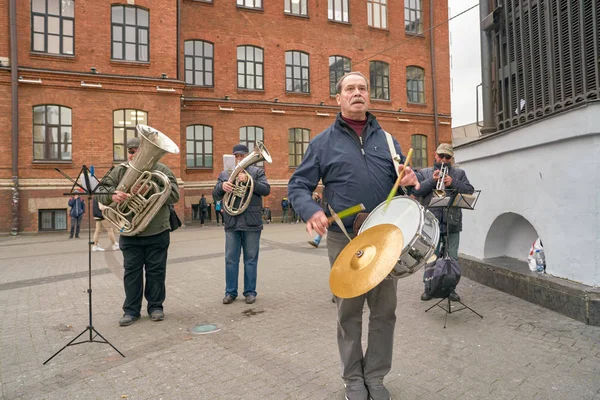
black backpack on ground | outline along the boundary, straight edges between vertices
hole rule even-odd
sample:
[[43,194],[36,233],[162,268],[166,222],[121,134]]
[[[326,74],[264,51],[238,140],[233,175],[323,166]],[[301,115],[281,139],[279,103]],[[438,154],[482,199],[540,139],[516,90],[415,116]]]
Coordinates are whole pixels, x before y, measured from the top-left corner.
[[425,265],[425,292],[434,298],[445,298],[449,296],[451,292],[455,289],[459,282],[461,277],[461,269],[457,261],[451,258],[439,258],[435,261]]

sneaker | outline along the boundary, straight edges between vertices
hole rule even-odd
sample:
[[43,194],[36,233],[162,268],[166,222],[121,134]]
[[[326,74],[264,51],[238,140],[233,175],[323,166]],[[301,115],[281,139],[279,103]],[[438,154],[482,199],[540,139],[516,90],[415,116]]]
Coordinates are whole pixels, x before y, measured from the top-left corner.
[[98,245],[93,245],[92,247],[92,251],[104,251],[106,250],[102,248]]
[[385,387],[383,384],[374,384],[372,385],[367,385],[369,396],[369,400],[391,400],[391,397],[389,392]]
[[249,295],[245,297],[245,303],[247,304],[251,304],[255,303],[256,299],[257,298],[253,295]]
[[75,235],[75,238],[79,238],[79,235]]
[[134,322],[140,318],[141,317],[137,316],[136,317],[126,314],[119,320],[119,325],[122,326],[126,326],[130,325]]
[[316,248],[318,248],[319,244],[318,244],[313,241],[308,241],[308,243],[312,246]]
[[163,321],[164,319],[164,314],[163,310],[157,309],[150,313],[150,317],[152,321]]
[[112,250],[116,251],[120,250],[119,244],[118,243],[114,243],[111,248]]
[[345,400],[369,400],[369,393],[366,387],[362,384],[358,384],[360,385],[352,386],[345,385]]
[[448,296],[451,301],[460,302],[460,297],[453,289],[449,296]]
[[229,294],[227,294],[223,299],[223,304],[231,304],[235,299],[234,297]]
[[423,294],[421,296],[421,300],[423,301],[427,301],[432,299],[432,295],[431,297],[427,292],[423,292]]

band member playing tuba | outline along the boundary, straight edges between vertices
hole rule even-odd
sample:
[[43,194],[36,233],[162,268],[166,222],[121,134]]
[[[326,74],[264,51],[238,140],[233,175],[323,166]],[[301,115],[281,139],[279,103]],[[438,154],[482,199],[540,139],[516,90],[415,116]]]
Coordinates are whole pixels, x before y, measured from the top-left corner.
[[[265,159],[262,155],[266,155],[266,160],[270,162],[269,152],[259,154],[256,150],[249,156],[248,147],[242,144],[236,144],[233,148],[233,152],[237,166],[231,174],[227,171],[222,171],[213,192],[213,199],[218,200],[223,199],[222,204],[224,210],[223,219],[226,239],[225,244],[225,273],[226,283],[223,304],[231,304],[236,298],[238,294],[238,281],[240,254],[243,248],[244,260],[244,288],[243,292],[246,304],[253,304],[256,299],[257,265],[258,261],[261,232],[263,228],[261,211],[262,205],[262,197],[270,195],[270,187],[263,169],[250,165]],[[263,149],[262,144],[254,149]]]
[[[168,204],[176,203],[179,199],[179,193],[177,181],[171,170],[164,164],[157,162],[151,167],[151,171],[157,171],[167,176],[170,186],[164,189],[170,192],[166,201],[158,210],[156,214],[147,216],[150,220],[145,228],[140,232],[132,236],[120,235],[119,246],[123,254],[124,262],[124,278],[125,300],[123,306],[124,314],[119,322],[119,326],[128,326],[140,317],[143,294],[147,301],[147,311],[152,321],[160,321],[164,320],[163,304],[166,294],[165,284],[167,255],[170,242],[170,228]],[[108,194],[100,194],[96,196],[99,202],[107,206],[124,203],[139,192],[148,190],[147,186],[140,188],[139,184],[135,185],[126,192],[117,190],[125,174],[128,170],[140,146],[140,138],[132,138],[127,141],[128,159],[129,163],[118,164],[104,182],[103,186]],[[145,268],[145,289],[143,283],[143,272]]]
[[[320,235],[326,234],[328,220],[323,210],[311,196],[321,179],[324,185],[323,198],[336,211],[361,203],[370,211],[383,202],[394,185],[397,176],[385,133],[373,115],[367,112],[369,101],[369,85],[367,79],[359,72],[350,72],[341,77],[336,86],[336,99],[342,110],[331,126],[311,140],[302,161],[289,181],[288,194],[298,213],[306,221],[309,234],[315,231]],[[336,297],[337,311],[337,339],[347,400],[389,400],[390,394],[383,384],[384,378],[391,369],[396,305],[397,278],[389,277],[366,293],[357,297],[344,299]],[[331,266],[349,241],[338,226],[332,225],[328,232],[327,247]],[[363,308],[365,300],[370,308],[368,347],[364,355],[361,343]],[[408,168],[400,183],[403,187],[419,185],[414,171]],[[359,232],[353,230],[354,216],[343,219],[344,226],[353,238]],[[401,155],[399,143],[393,138],[393,145],[397,154]]]

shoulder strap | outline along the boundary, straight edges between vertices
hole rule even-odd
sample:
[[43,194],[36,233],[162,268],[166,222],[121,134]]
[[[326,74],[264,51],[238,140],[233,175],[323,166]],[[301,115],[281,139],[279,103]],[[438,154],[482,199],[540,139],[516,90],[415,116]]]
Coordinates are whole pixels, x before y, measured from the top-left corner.
[[399,167],[399,163],[397,160],[397,153],[396,153],[391,134],[384,130],[392,159],[393,164],[394,164],[395,173],[397,176]]

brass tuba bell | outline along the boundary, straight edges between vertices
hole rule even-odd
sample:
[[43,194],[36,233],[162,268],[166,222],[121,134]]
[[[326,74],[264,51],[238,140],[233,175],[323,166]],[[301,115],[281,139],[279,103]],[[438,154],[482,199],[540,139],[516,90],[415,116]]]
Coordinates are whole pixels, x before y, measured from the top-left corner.
[[[230,216],[236,216],[244,212],[249,206],[254,188],[254,179],[246,172],[246,168],[261,161],[265,161],[271,163],[272,159],[267,149],[261,141],[257,141],[253,150],[247,156],[243,158],[235,168],[227,181],[235,185],[232,192],[225,193],[223,200],[223,208]],[[237,178],[241,172],[245,172],[247,176],[246,182],[239,182]]]

